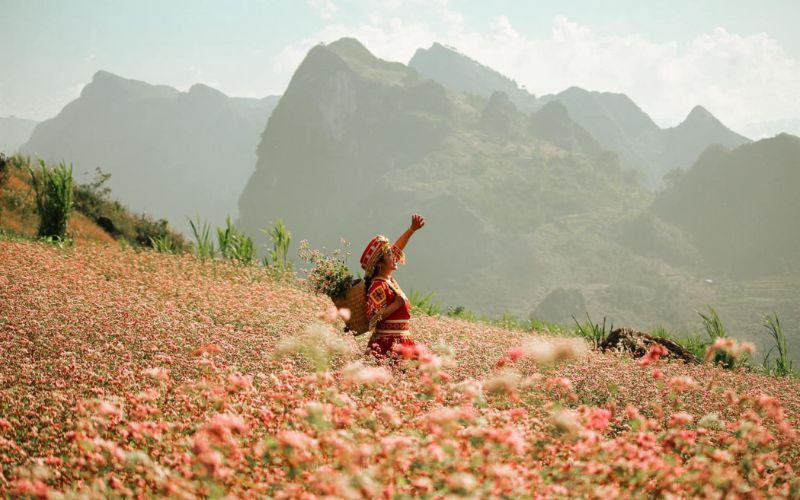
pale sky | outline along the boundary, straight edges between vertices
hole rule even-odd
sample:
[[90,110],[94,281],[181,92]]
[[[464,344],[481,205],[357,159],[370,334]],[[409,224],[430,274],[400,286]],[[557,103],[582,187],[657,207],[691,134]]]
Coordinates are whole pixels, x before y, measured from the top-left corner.
[[50,118],[76,96],[96,71],[103,69],[124,77],[185,89],[200,81],[231,95],[258,97],[283,93],[293,72],[311,46],[346,36],[356,37],[379,57],[407,63],[416,49],[436,41],[456,47],[459,51],[509,76],[537,95],[558,92],[574,84],[590,90],[625,92],[662,126],[676,125],[696,103],[703,105],[733,129],[747,134],[757,123],[778,122],[800,134],[800,29],[800,2],[796,0],[741,1],[737,0],[692,1],[602,0],[521,1],[397,0],[234,0],[226,1],[188,0],[0,0],[0,116],[12,115],[39,120]]

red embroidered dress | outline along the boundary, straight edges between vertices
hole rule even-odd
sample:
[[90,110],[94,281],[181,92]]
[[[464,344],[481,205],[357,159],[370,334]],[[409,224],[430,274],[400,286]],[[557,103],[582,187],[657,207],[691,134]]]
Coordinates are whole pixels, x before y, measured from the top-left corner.
[[[385,357],[394,353],[396,344],[413,347],[415,344],[410,335],[409,327],[410,313],[410,303],[393,277],[384,278],[374,277],[367,292],[366,314],[369,320],[369,330],[373,332],[367,346],[367,353],[380,357]],[[401,249],[391,244],[387,237],[379,234],[369,242],[361,256],[360,263],[365,272],[366,277],[374,276],[376,267],[385,254],[390,253],[396,263],[405,263],[405,255]],[[388,316],[384,317],[384,312],[395,300],[398,296],[403,298],[403,305]]]
[[[377,277],[372,280],[367,296],[366,314],[370,321],[370,326],[374,331],[367,345],[367,352],[380,357],[385,357],[393,353],[396,344],[411,346],[415,345],[410,333],[410,303],[392,276],[387,279]],[[382,313],[398,296],[402,297],[403,305],[387,317],[383,318]]]

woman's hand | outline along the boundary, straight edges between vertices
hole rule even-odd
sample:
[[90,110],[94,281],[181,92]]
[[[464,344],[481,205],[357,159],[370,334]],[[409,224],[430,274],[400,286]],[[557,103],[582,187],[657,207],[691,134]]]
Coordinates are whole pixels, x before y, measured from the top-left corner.
[[425,218],[418,214],[413,214],[412,216],[412,220],[410,228],[412,231],[416,231],[421,228],[425,225]]

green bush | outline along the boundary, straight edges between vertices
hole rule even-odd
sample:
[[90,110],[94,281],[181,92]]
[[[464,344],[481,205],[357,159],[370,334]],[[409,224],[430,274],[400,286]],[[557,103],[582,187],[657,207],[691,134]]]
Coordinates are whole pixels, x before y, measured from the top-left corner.
[[132,213],[118,201],[110,199],[111,189],[105,186],[112,174],[105,173],[101,168],[97,166],[95,176],[91,182],[75,186],[75,210],[83,214],[96,223],[109,234],[119,241],[132,246],[159,249],[155,246],[164,242],[168,239],[173,252],[183,252],[188,250],[189,246],[184,237],[170,229],[166,220],[155,220],[146,215]]
[[39,160],[40,170],[36,171],[30,168],[31,183],[35,193],[36,208],[40,218],[37,236],[58,238],[63,240],[67,238],[67,225],[73,206],[74,189],[71,164],[68,168],[62,161],[56,168],[49,168],[43,160]]

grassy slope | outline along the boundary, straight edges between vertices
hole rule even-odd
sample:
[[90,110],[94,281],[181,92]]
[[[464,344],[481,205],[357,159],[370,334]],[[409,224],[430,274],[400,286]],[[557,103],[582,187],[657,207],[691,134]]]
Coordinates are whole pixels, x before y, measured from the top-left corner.
[[[120,481],[131,490],[207,492],[255,488],[254,492],[298,494],[296,488],[315,490],[323,480],[312,474],[320,465],[343,467],[328,475],[348,477],[357,473],[342,465],[342,458],[327,458],[303,472],[303,463],[272,462],[267,472],[223,446],[223,470],[205,479],[196,441],[193,449],[190,438],[205,431],[217,412],[242,414],[249,432],[242,440],[245,456],[259,455],[256,443],[291,428],[324,438],[325,431],[309,429],[293,408],[338,392],[354,405],[340,438],[366,446],[363,474],[371,475],[372,486],[359,493],[368,496],[393,482],[398,491],[420,491],[381,474],[401,466],[386,462],[378,451],[389,437],[405,436],[419,446],[420,461],[432,464],[433,489],[456,491],[460,488],[441,478],[459,469],[455,464],[482,453],[468,446],[454,462],[425,462],[426,412],[441,404],[428,398],[418,399],[424,377],[412,370],[395,373],[387,386],[359,388],[340,385],[342,373],[332,372],[330,377],[307,377],[303,361],[280,361],[273,356],[281,339],[301,335],[329,303],[324,299],[266,279],[263,268],[238,268],[222,261],[204,262],[191,258],[92,245],[62,251],[39,243],[0,241],[0,492],[24,483],[11,482],[26,472],[15,472],[18,465],[30,465],[35,457],[48,458],[48,485],[81,488],[74,480],[83,478],[88,489],[95,478],[102,478],[94,487],[102,488]],[[624,435],[622,410],[630,404],[655,418],[664,428],[658,440],[670,435],[664,422],[672,411],[685,410],[697,417],[716,411],[724,421],[733,423],[745,410],[729,403],[723,391],[776,396],[784,406],[790,427],[798,428],[800,388],[794,379],[775,379],[745,372],[730,372],[704,366],[661,365],[666,380],[674,376],[691,376],[702,386],[672,401],[663,383],[650,379],[650,371],[623,356],[589,353],[577,361],[542,370],[531,359],[514,366],[520,375],[566,376],[573,383],[572,395],[566,399],[522,389],[511,398],[486,395],[487,406],[475,408],[483,427],[513,428],[523,436],[529,451],[520,455],[486,451],[485,460],[506,461],[526,483],[507,487],[514,497],[540,483],[579,487],[559,465],[570,462],[588,493],[598,484],[614,484],[624,474],[585,476],[581,463],[595,463],[585,457],[575,463],[573,446],[580,443],[569,436],[545,435],[548,410],[554,404],[604,406],[616,410],[612,427],[602,436],[610,443],[614,435]],[[430,345],[447,344],[454,352],[455,366],[445,369],[455,381],[493,378],[508,349],[531,335],[452,319],[413,318],[414,337]],[[101,450],[116,450],[129,463],[132,449],[144,450],[152,462],[169,471],[167,480],[144,472],[131,472]],[[344,345],[332,368],[360,357],[367,340],[339,334]],[[796,476],[798,448],[776,450],[773,459],[788,465],[777,484]],[[401,424],[397,427],[374,421],[381,407],[393,405]],[[443,404],[459,405],[449,383],[438,385]],[[251,376],[253,388],[237,389],[230,374]],[[523,420],[509,420],[505,412],[514,407],[523,408]],[[196,349],[213,343],[221,352],[196,356]],[[652,479],[657,492],[670,474]],[[169,370],[163,383],[152,367]],[[481,480],[481,467],[463,466]],[[481,488],[500,484],[500,478],[487,479]],[[108,408],[124,408],[124,418]],[[660,452],[682,461],[665,447]],[[550,443],[537,452],[536,443]],[[406,470],[407,479],[420,471]],[[112,423],[96,416],[101,411]]]
[[[0,183],[0,229],[30,237],[35,236],[38,223],[38,218],[35,213],[34,192],[30,184],[30,176],[25,172],[9,166],[6,179]],[[68,231],[77,246],[82,246],[90,242],[115,243],[115,239],[92,221],[82,214],[73,211],[68,224]]]

